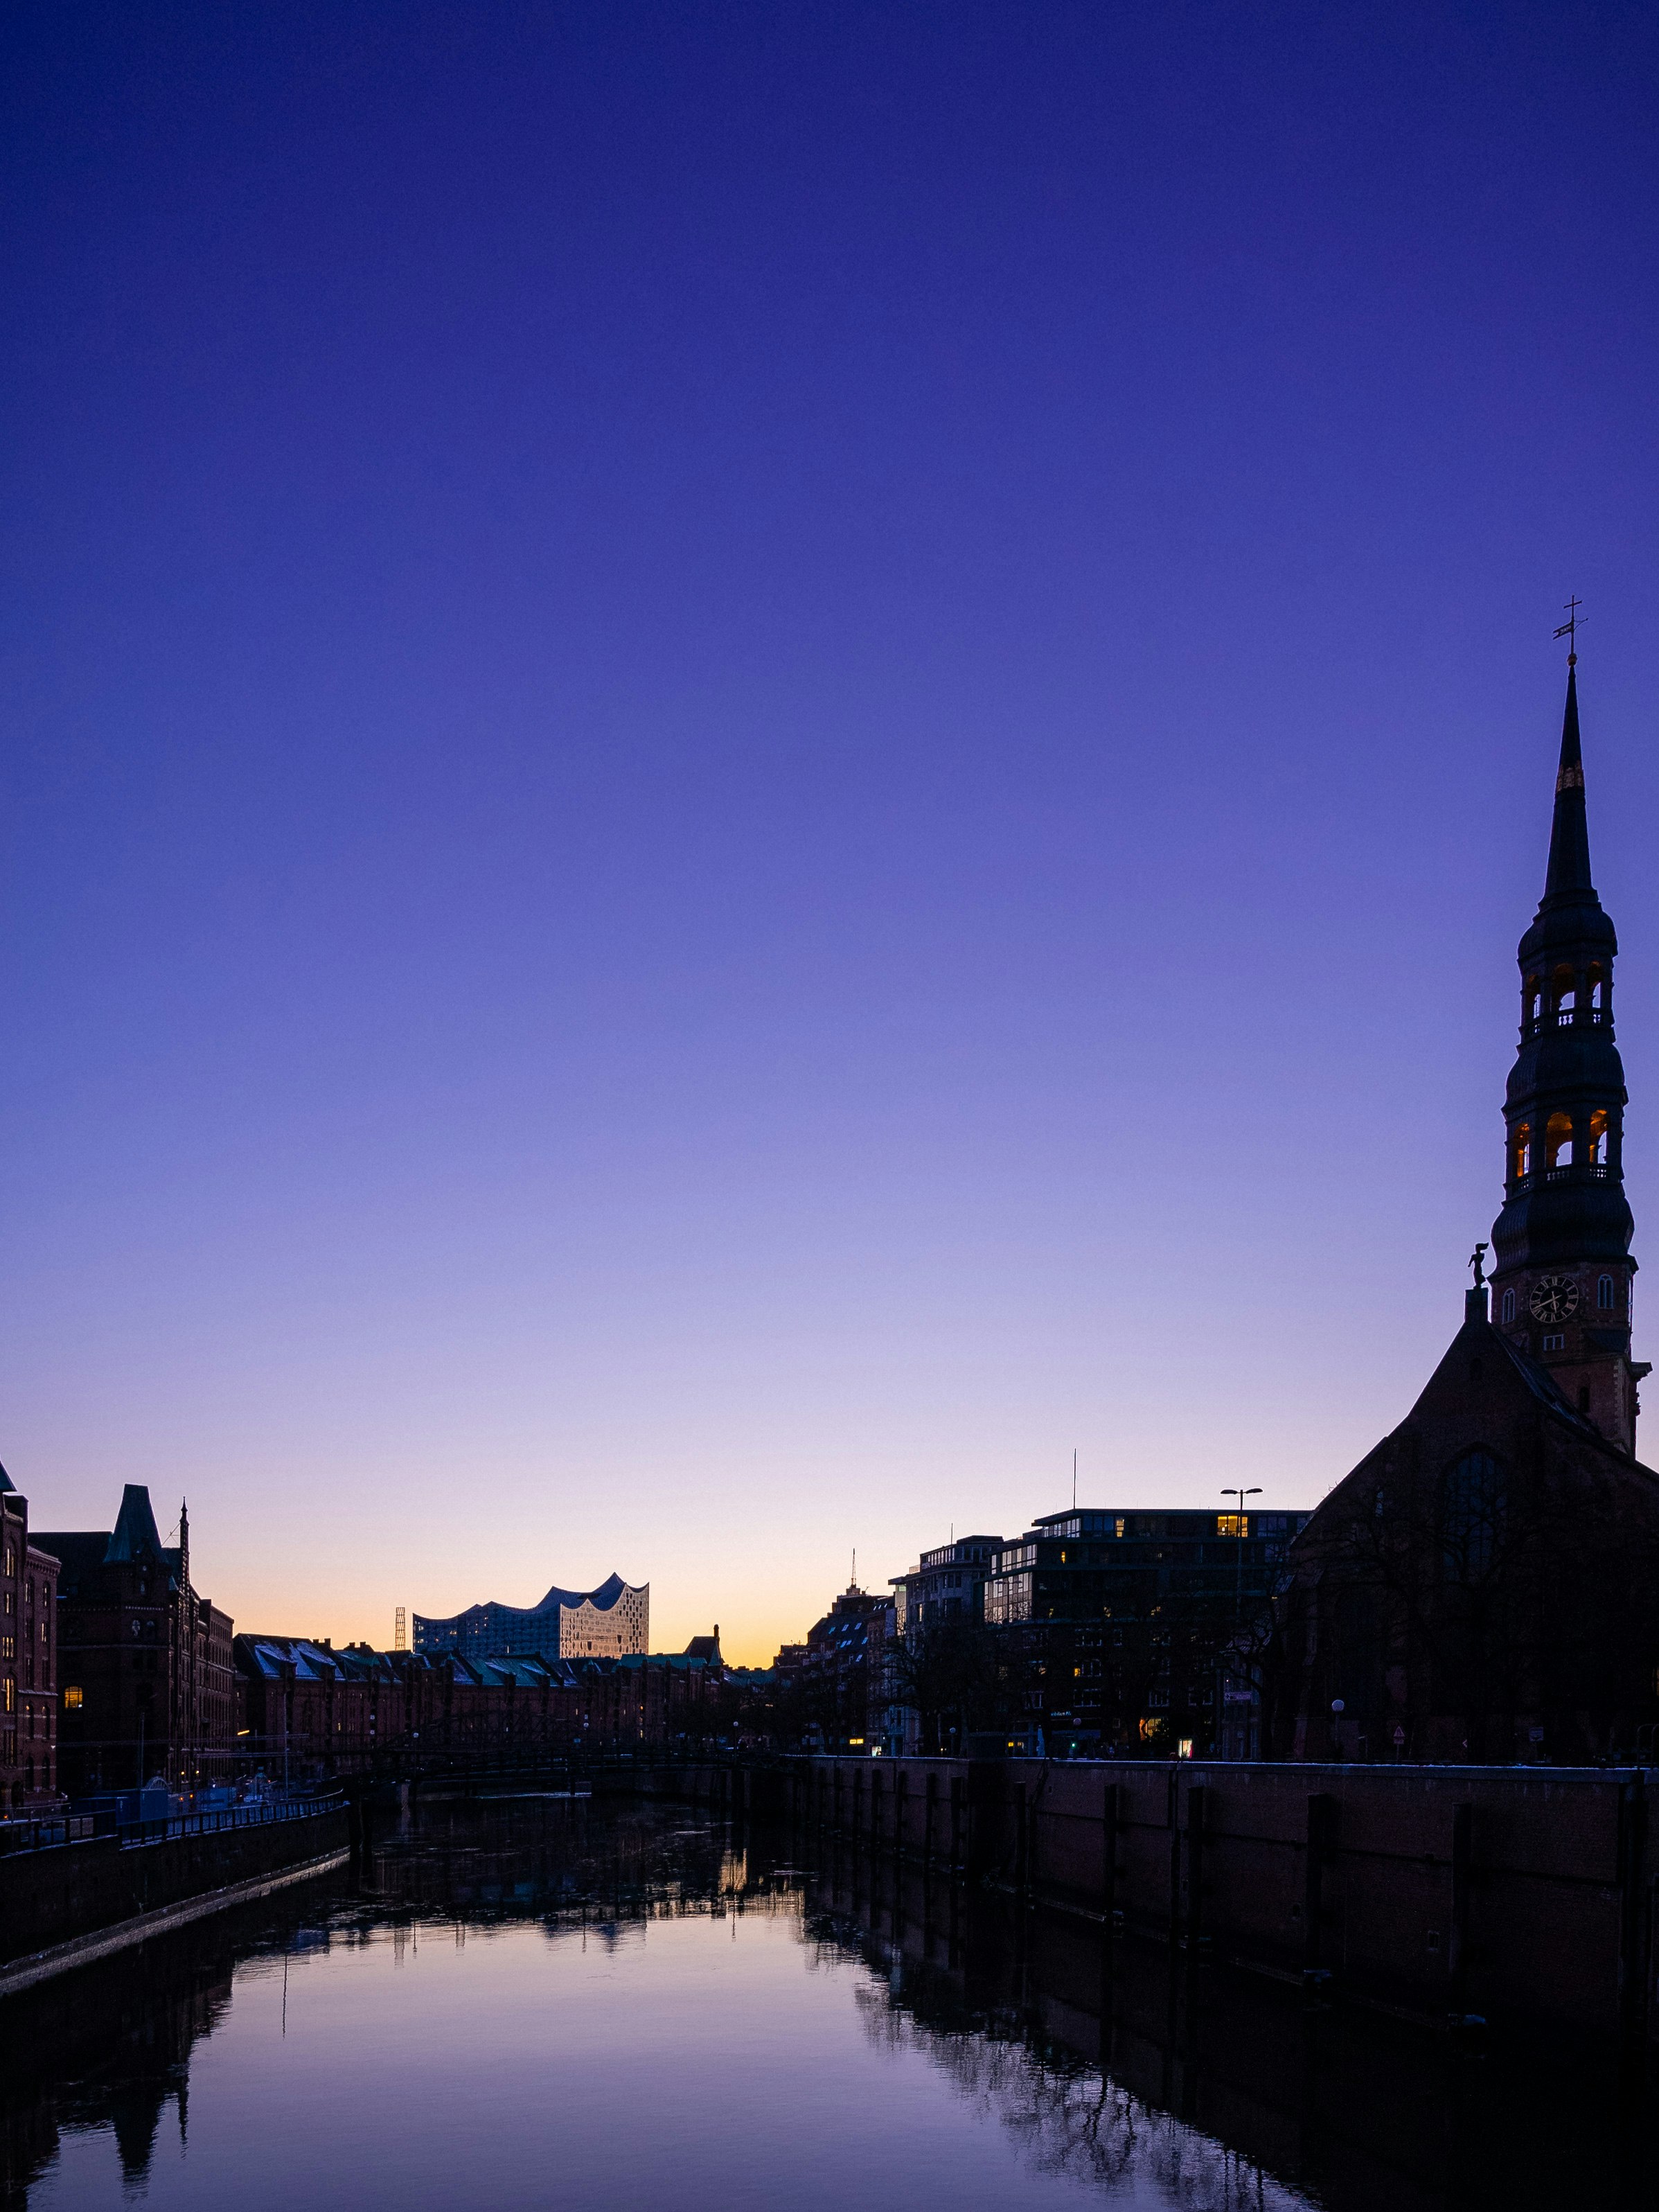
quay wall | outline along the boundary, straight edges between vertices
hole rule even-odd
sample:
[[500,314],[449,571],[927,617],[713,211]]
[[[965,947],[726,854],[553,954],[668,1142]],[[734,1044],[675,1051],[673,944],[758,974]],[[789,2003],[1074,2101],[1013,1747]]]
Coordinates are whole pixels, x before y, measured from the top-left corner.
[[113,1837],[96,1838],[0,1857],[0,1984],[4,1968],[40,1952],[212,1893],[235,1888],[267,1875],[346,1852],[349,1842],[348,1813],[337,1802],[305,1817],[125,1845]]
[[1589,2033],[1643,2034],[1655,2023],[1655,1862],[1647,1835],[1647,1775],[1636,1770],[819,1758],[799,1760],[781,1781],[790,1816],[884,1852],[991,1883],[1097,1920],[1115,1933],[1159,1939],[1194,1963],[1221,1959],[1419,2018],[1522,2020]]

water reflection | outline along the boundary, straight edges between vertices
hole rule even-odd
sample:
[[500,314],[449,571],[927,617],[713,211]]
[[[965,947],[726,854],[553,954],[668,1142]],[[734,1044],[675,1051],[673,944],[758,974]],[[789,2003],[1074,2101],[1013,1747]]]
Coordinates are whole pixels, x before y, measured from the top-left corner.
[[1644,2125],[1602,2069],[1576,2075],[1563,2056],[1477,2051],[1304,2006],[1299,1994],[1194,1969],[986,1894],[852,1856],[816,1838],[740,1832],[688,1817],[532,1796],[487,1804],[432,1800],[416,1819],[384,1818],[354,1875],[297,1889],[6,2001],[0,2097],[0,2203],[8,2207],[275,2205],[350,2201],[358,2212],[434,2201],[607,2206],[623,2195],[680,2211],[833,2206],[871,2194],[973,2209],[1090,2203],[1273,2212],[1317,2203],[1334,2212],[1651,2202]]
[[1573,2203],[1650,2208],[1656,2202],[1651,2083],[1603,2051],[1466,2039],[1329,2004],[1310,2004],[1300,1990],[1173,1954],[1160,1946],[1106,1942],[1064,1916],[1025,1911],[1009,1898],[939,1881],[830,1840],[808,1895],[817,1939],[855,1951],[872,1977],[863,2009],[888,2048],[918,2048],[960,2083],[963,2094],[1025,2142],[1033,2170],[1067,2175],[1102,2192],[1196,2208],[1317,2203],[1333,2212],[1549,2211]]

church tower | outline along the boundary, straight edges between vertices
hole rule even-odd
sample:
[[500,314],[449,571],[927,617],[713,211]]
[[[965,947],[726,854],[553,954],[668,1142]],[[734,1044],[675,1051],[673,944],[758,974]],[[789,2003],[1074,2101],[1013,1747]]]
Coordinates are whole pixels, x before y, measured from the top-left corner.
[[1634,1454],[1638,1383],[1650,1366],[1631,1361],[1633,1221],[1622,1181],[1622,1119],[1626,1094],[1613,1024],[1613,981],[1617,936],[1592,884],[1573,653],[1571,656],[1546,887],[1535,916],[1517,948],[1522,988],[1520,1046],[1506,1093],[1507,1166],[1504,1205],[1493,1226],[1492,1323],[1546,1369],[1561,1395],[1622,1450]]

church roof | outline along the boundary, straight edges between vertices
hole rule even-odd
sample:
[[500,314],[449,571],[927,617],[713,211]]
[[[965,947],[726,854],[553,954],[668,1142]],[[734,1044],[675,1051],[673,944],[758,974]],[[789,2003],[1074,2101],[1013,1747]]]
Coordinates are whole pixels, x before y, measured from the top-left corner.
[[1458,1389],[1455,1369],[1473,1352],[1498,1352],[1534,1401],[1580,1442],[1598,1449],[1646,1483],[1659,1483],[1659,1474],[1634,1458],[1571,1402],[1557,1386],[1550,1371],[1488,1319],[1470,1316],[1455,1336],[1412,1411],[1416,1413],[1448,1379]]
[[1494,1339],[1534,1398],[1588,1438],[1612,1449],[1601,1430],[1564,1396],[1547,1370],[1489,1322],[1471,1323],[1465,1326],[1480,1328]]
[[[1407,1423],[1436,1418],[1443,1430],[1448,1405],[1465,1397],[1467,1432],[1471,1443],[1480,1435],[1496,1446],[1500,1440],[1491,1433],[1494,1407],[1490,1395],[1491,1378],[1479,1380],[1480,1367],[1491,1354],[1498,1358],[1498,1374],[1506,1374],[1577,1443],[1599,1454],[1646,1491],[1659,1486],[1659,1473],[1632,1457],[1562,1395],[1548,1371],[1488,1320],[1472,1314],[1452,1340],[1407,1417]],[[1329,1491],[1292,1547],[1292,1557],[1318,1553],[1345,1502],[1351,1504],[1357,1486],[1375,1481],[1375,1462],[1392,1438],[1385,1437]]]

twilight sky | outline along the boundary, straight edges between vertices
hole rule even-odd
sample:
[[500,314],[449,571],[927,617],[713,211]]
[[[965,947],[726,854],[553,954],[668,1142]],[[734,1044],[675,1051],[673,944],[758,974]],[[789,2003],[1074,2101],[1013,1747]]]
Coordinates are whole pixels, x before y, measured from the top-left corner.
[[651,1582],[658,1649],[720,1621],[730,1655],[763,1661],[858,1570],[878,1585],[951,1528],[1010,1533],[1067,1500],[1074,1445],[1086,1503],[1208,1504],[1232,1481],[1309,1506],[1405,1411],[1460,1319],[1464,1258],[1497,1212],[1519,936],[1540,892],[1565,667],[1550,629],[1577,591],[1593,857],[1625,947],[1620,984],[1638,1255],[1659,1254],[1658,798],[1659,17],[1646,5],[882,5],[137,4],[14,7],[2,34],[3,872],[0,878],[0,1452],[44,1528],[109,1526],[124,1480],[149,1482],[164,1530],[188,1492],[198,1583],[247,1627],[390,1641],[394,1603],[431,1613],[623,1574]]

